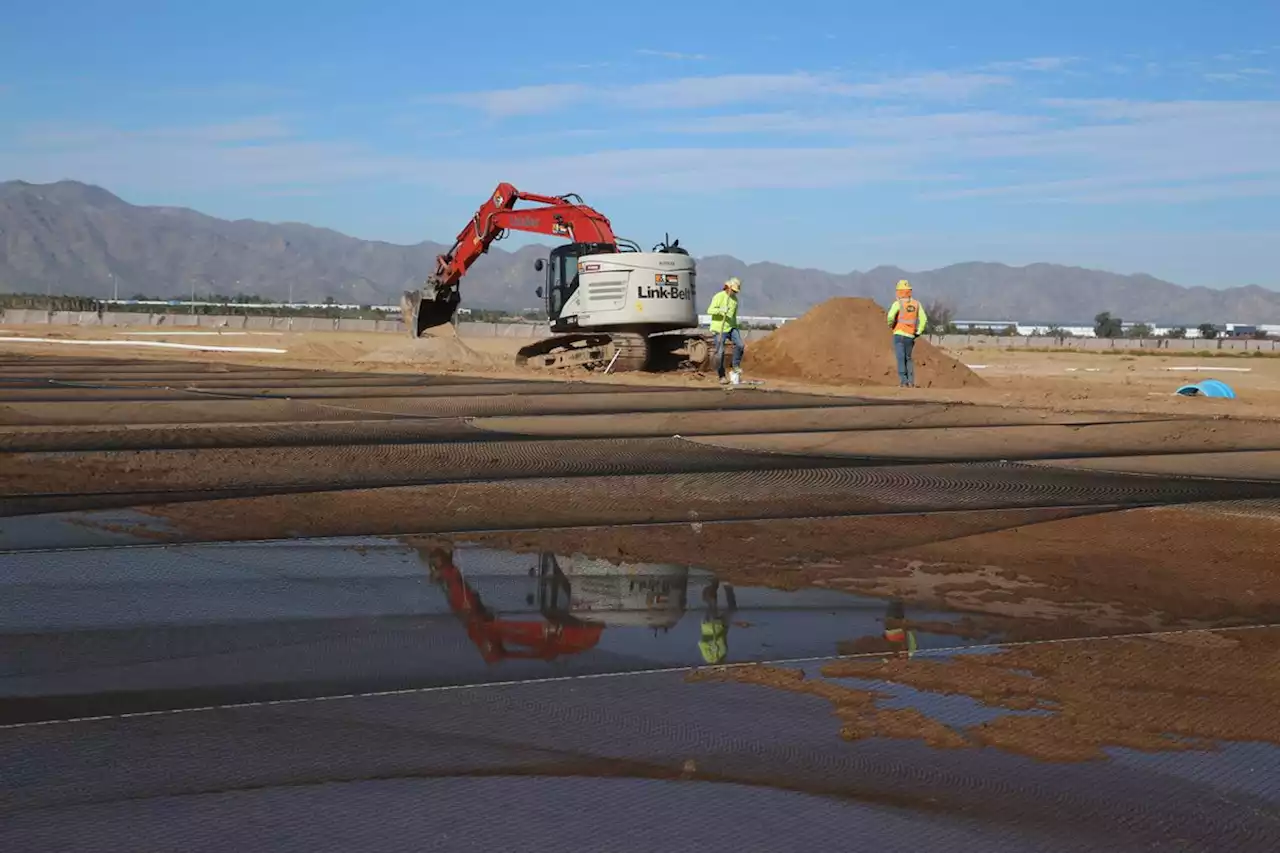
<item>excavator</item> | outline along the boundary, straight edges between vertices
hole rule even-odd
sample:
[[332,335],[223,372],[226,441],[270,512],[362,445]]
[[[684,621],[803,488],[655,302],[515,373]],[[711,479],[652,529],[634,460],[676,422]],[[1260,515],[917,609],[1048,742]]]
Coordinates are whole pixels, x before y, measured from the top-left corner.
[[432,581],[441,587],[452,610],[487,664],[509,659],[538,659],[550,662],[594,649],[606,627],[645,627],[666,632],[685,616],[689,567],[672,564],[619,563],[577,555],[538,554],[538,564],[528,574],[537,584],[537,595],[529,595],[527,603],[537,605],[541,618],[513,619],[498,615],[485,604],[457,565],[451,547],[417,548]]
[[[632,241],[615,236],[610,221],[575,194],[549,196],[525,192],[501,182],[458,235],[450,250],[436,258],[436,268],[419,291],[403,291],[402,315],[412,337],[422,337],[429,329],[451,323],[461,300],[459,281],[488,248],[512,229],[568,239],[533,265],[546,281],[534,291],[544,302],[552,335],[519,349],[516,363],[540,369],[586,368],[617,372],[705,366],[711,361],[711,335],[697,327],[695,264],[689,253],[667,237],[647,253]],[[517,209],[519,201],[537,206]]]

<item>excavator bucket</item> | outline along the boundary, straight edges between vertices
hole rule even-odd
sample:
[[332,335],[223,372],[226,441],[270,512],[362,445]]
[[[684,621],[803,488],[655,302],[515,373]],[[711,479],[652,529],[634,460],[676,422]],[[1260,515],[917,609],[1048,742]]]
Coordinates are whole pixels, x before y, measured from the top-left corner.
[[402,317],[412,337],[420,337],[429,329],[452,323],[460,299],[456,291],[447,294],[440,298],[430,298],[421,290],[404,292],[402,298]]

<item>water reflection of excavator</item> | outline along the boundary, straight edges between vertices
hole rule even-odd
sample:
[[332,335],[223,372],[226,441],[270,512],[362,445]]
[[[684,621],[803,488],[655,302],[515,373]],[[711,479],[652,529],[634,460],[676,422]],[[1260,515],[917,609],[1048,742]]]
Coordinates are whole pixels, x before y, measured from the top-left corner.
[[488,663],[513,658],[552,660],[585,652],[595,647],[607,626],[643,626],[666,631],[681,619],[686,608],[688,567],[664,564],[619,563],[576,555],[539,554],[537,566],[529,570],[529,576],[537,581],[537,593],[527,598],[527,604],[536,604],[541,618],[515,619],[501,617],[486,606],[454,562],[452,548],[433,548],[425,555],[432,579],[445,590],[450,608],[465,626],[469,636]]
[[550,616],[586,620],[608,626],[648,627],[655,631],[667,631],[683,617],[687,604],[688,567],[674,564],[616,562],[582,555],[557,555],[543,552],[539,557],[538,577],[539,581],[538,599],[542,610]]
[[513,658],[552,660],[560,657],[584,652],[596,646],[604,629],[603,625],[571,619],[541,619],[519,620],[500,618],[486,607],[478,594],[467,582],[454,562],[452,549],[434,548],[427,557],[432,579],[445,589],[450,608],[465,625],[468,635],[488,663]]

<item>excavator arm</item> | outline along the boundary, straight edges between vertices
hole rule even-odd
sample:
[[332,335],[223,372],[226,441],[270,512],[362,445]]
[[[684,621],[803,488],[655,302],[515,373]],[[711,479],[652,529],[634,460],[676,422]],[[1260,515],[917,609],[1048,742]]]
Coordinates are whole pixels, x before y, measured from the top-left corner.
[[[459,281],[494,241],[503,237],[508,230],[517,230],[565,238],[569,241],[616,245],[616,239],[608,218],[587,205],[577,195],[547,196],[522,192],[509,183],[501,183],[462,230],[449,250],[436,258],[436,271],[428,277],[421,291],[405,291],[403,301],[404,317],[414,336],[418,337],[427,329],[451,322],[460,299]],[[515,205],[523,200],[540,206],[516,210]]]

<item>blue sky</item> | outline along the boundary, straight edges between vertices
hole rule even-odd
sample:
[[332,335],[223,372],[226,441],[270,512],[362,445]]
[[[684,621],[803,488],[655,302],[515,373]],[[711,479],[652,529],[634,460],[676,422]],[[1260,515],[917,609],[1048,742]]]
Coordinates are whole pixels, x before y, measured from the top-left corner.
[[189,206],[220,217],[302,221],[389,242],[447,241],[499,180],[541,193],[577,192],[611,218],[618,233],[649,245],[669,231],[693,251],[844,271],[889,263],[920,270],[959,261],[1055,262],[1153,274],[1186,284],[1280,286],[1280,3],[1266,2],[945,2],[672,3],[560,5],[521,2],[368,4],[283,0],[207,3],[47,2],[10,4],[0,35],[0,177],[43,182],[67,177],[100,184],[134,203]]

